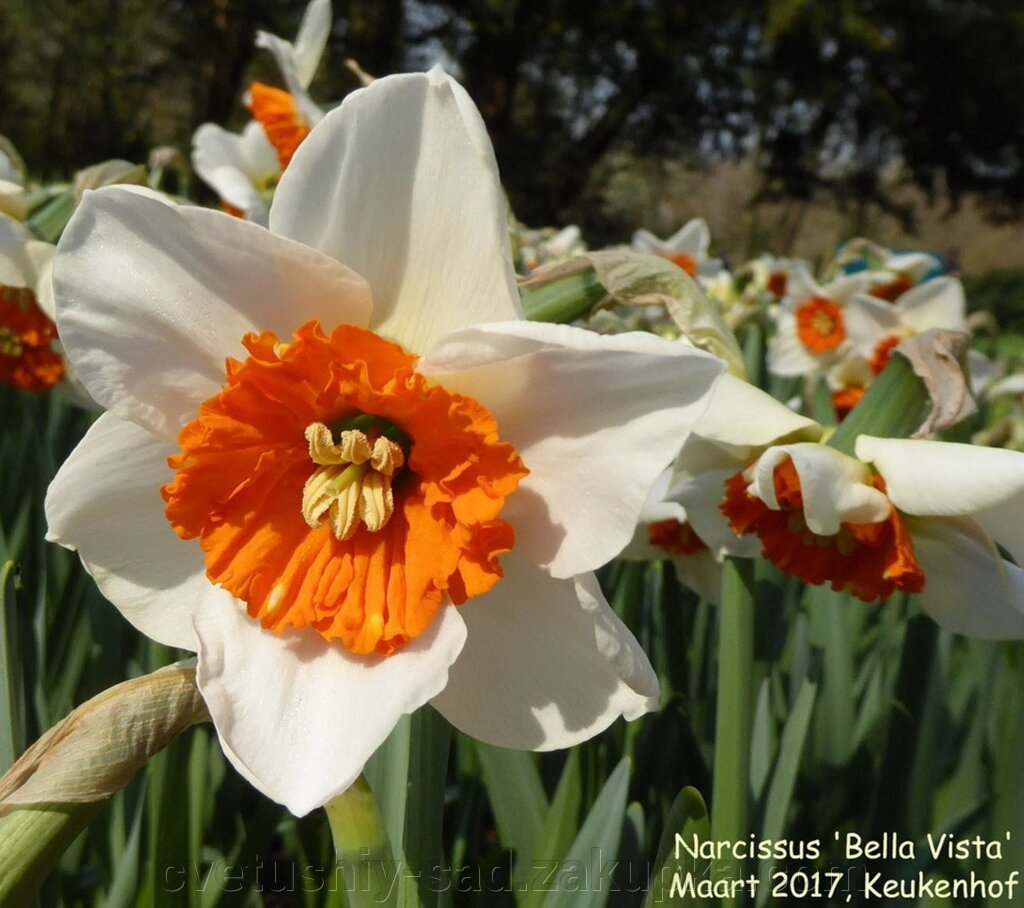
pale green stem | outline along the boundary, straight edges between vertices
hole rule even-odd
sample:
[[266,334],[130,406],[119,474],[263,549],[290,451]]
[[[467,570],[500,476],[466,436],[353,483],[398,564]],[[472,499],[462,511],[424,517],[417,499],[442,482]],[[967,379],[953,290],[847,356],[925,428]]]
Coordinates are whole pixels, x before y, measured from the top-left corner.
[[529,320],[545,322],[568,323],[588,315],[595,305],[608,294],[593,270],[589,269],[554,281],[538,289],[522,292],[522,301],[525,317]]
[[94,817],[104,802],[87,803],[18,808],[0,818],[0,905],[10,908],[31,904],[41,886],[64,852]]
[[335,847],[337,866],[341,871],[344,879],[347,903],[355,908],[363,906],[397,906],[398,889],[396,874],[399,868],[393,857],[393,853],[371,788],[361,775],[349,789],[325,805]]
[[[711,818],[712,838],[718,842],[737,842],[747,838],[749,826],[750,762],[754,688],[753,665],[755,596],[752,560],[727,558],[723,565],[722,592],[718,654],[718,679],[716,713],[716,731]],[[728,869],[729,878],[738,879],[743,869],[733,866]],[[722,905],[737,905],[739,900],[723,899]]]

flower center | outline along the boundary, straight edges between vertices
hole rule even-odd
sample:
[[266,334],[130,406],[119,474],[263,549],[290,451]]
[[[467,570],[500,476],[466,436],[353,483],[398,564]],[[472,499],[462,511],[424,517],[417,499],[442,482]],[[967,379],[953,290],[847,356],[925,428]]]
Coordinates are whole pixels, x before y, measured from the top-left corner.
[[13,385],[24,390],[40,393],[52,387],[63,377],[65,370],[63,358],[53,345],[57,337],[56,327],[39,307],[33,292],[28,288],[0,286],[0,381]]
[[691,555],[708,548],[703,540],[698,536],[689,523],[670,518],[652,523],[648,527],[648,542],[652,545],[660,548],[671,555]]
[[[747,490],[754,464],[725,481],[726,493],[720,508],[736,534],[757,534],[763,545],[763,555],[783,571],[812,584],[830,583],[833,589],[846,591],[865,601],[885,600],[894,590],[919,593],[924,587],[924,574],[915,556],[912,541],[901,514],[892,506],[886,520],[870,524],[841,523],[839,533],[831,535],[814,534],[807,526],[803,510],[803,497],[797,470],[788,457],[776,466],[773,479],[779,508],[775,510]],[[885,481],[877,474],[872,480],[874,487],[885,493]]]
[[8,357],[18,357],[22,355],[24,348],[18,336],[9,328],[5,326],[0,326],[0,355]]
[[669,260],[687,273],[691,278],[696,278],[697,274],[697,264],[694,257],[685,253],[680,253],[668,256]]
[[416,357],[368,331],[344,324],[326,335],[315,321],[300,327],[286,344],[269,331],[243,339],[250,356],[243,362],[229,360],[225,388],[200,407],[198,418],[181,430],[181,453],[168,461],[177,474],[163,489],[168,519],[181,538],[198,538],[204,553],[207,577],[247,604],[248,614],[268,629],[309,628],[359,654],[389,654],[423,632],[446,601],[459,604],[490,589],[502,576],[499,556],[514,547],[514,530],[497,516],[526,471],[513,446],[499,440],[496,420],[478,401],[433,385],[415,371]]
[[252,82],[249,92],[249,107],[252,115],[263,127],[268,139],[277,152],[282,171],[287,167],[297,148],[310,132],[310,127],[300,113],[293,97],[289,92],[257,82]]
[[388,523],[394,512],[393,478],[405,461],[401,445],[381,434],[372,439],[359,429],[344,429],[337,444],[328,426],[317,422],[309,425],[305,431],[310,457],[318,467],[304,485],[302,500],[302,516],[312,529],[329,519],[334,536],[341,541],[350,539],[361,524],[370,532],[378,532]]
[[834,349],[845,339],[845,334],[842,311],[833,301],[823,298],[815,297],[800,305],[796,311],[797,329],[798,337],[807,349],[814,353],[823,353]]

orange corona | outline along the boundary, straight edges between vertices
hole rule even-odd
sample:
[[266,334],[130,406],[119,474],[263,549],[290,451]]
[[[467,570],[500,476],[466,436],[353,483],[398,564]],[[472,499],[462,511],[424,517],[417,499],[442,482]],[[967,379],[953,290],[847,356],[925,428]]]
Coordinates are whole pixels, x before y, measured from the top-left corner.
[[841,344],[845,337],[845,331],[842,310],[833,301],[819,297],[814,297],[800,305],[796,310],[797,333],[800,340],[811,353],[820,354],[833,350]]
[[390,653],[423,632],[446,596],[457,605],[488,590],[503,576],[498,556],[511,550],[515,539],[511,526],[498,518],[505,500],[527,473],[514,447],[499,440],[495,418],[476,400],[433,385],[414,371],[416,357],[367,330],[344,324],[326,335],[315,320],[300,327],[286,344],[269,332],[247,335],[243,342],[250,355],[245,361],[229,360],[224,390],[201,405],[198,417],[180,433],[181,452],[169,461],[177,476],[162,489],[168,519],[181,538],[198,538],[205,555],[207,577],[246,603],[249,615],[274,631],[309,627],[358,654]]
[[310,126],[299,113],[294,98],[289,92],[254,81],[249,88],[249,107],[254,119],[262,125],[269,141],[275,147],[282,170],[286,168],[298,147],[310,132]]
[[681,522],[675,519],[667,519],[653,523],[648,526],[648,542],[671,555],[690,555],[706,549],[707,545],[696,533],[688,522]]
[[834,410],[839,421],[844,420],[863,397],[865,393],[865,388],[856,386],[850,386],[833,392],[831,396]]
[[884,338],[875,345],[870,362],[870,367],[875,374],[879,374],[885,369],[889,362],[892,350],[904,339],[898,335],[891,335]]
[[[911,538],[901,514],[891,506],[888,518],[877,523],[864,524],[842,523],[838,534],[827,536],[813,534],[807,526],[803,514],[803,498],[798,475],[791,459],[786,459],[775,467],[774,482],[779,509],[774,511],[760,499],[747,493],[747,469],[726,480],[726,494],[720,508],[736,534],[757,534],[763,545],[763,555],[783,571],[811,584],[830,583],[834,590],[844,590],[865,601],[884,600],[896,590],[919,593],[924,587],[924,574],[916,559]],[[885,485],[880,476],[874,476],[873,485],[884,493]]]
[[55,325],[38,306],[34,293],[27,288],[0,287],[0,381],[31,392],[40,393],[54,386],[65,374],[64,360],[53,344],[58,339]]
[[694,257],[685,253],[679,253],[667,257],[671,261],[688,274],[691,278],[696,278],[697,274],[697,263]]

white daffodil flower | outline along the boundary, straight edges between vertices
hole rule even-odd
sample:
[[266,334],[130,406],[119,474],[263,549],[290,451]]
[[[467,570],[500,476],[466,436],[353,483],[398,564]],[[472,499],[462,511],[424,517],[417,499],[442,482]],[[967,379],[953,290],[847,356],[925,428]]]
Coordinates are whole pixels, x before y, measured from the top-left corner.
[[709,406],[693,428],[672,468],[662,475],[643,511],[641,524],[625,556],[636,558],[672,558],[680,580],[712,603],[720,600],[720,563],[726,556],[756,557],[760,549],[756,539],[735,535],[720,508],[725,492],[725,482],[771,446],[784,440],[819,440],[824,430],[814,421],[796,413],[761,390],[727,373],[717,382],[711,392]]
[[308,136],[278,186],[267,229],[219,212],[171,204],[146,190],[114,188],[89,193],[65,230],[54,268],[58,324],[69,355],[94,397],[108,408],[62,468],[46,496],[50,538],[77,550],[102,591],[136,627],[156,640],[198,652],[198,681],[228,759],[256,787],[300,816],[347,789],[401,716],[431,701],[458,729],[497,745],[543,750],[585,741],[620,716],[636,717],[657,705],[657,679],[636,642],[605,601],[590,571],[616,556],[631,538],[647,494],[701,412],[724,365],[706,354],[647,335],[598,336],[578,328],[523,322],[515,283],[502,191],[483,121],[465,91],[438,70],[384,78],[352,94]]
[[[725,374],[713,388],[710,405],[694,427],[667,481],[662,508],[681,507],[688,528],[716,556],[754,557],[759,554],[808,583],[828,584],[869,601],[885,598],[897,590],[918,594],[918,601],[937,623],[954,632],[987,639],[1024,639],[1024,529],[1018,517],[1024,502],[1024,453],[980,446],[911,439],[885,439],[861,435],[852,457],[822,443],[824,428],[734,377]],[[682,581],[694,577],[705,586],[690,583],[703,594],[707,586],[701,563],[676,555]],[[1006,560],[997,544],[1014,560]]]
[[715,278],[724,267],[722,260],[709,258],[710,233],[707,223],[701,218],[693,218],[671,236],[664,241],[646,229],[637,230],[632,237],[631,246],[633,251],[658,255],[672,261],[695,279],[703,281]]
[[269,217],[268,199],[280,175],[280,166],[277,153],[259,122],[251,121],[240,134],[232,133],[213,123],[202,124],[193,136],[192,164],[197,175],[217,192],[225,209],[265,226]]
[[776,324],[777,330],[767,353],[767,367],[775,374],[785,376],[819,376],[845,355],[851,347],[845,322],[845,306],[855,294],[866,292],[875,280],[867,271],[841,276],[824,285],[817,284],[806,266],[796,265],[789,270],[786,286],[786,295],[779,308]]
[[0,215],[0,381],[28,391],[39,392],[49,390],[65,376],[66,369],[57,339],[56,327],[53,322],[52,265],[55,247],[38,239],[21,223],[5,215]]
[[855,458],[822,444],[804,443],[773,447],[729,482],[724,508],[734,530],[759,536],[765,556],[785,571],[812,583],[828,583],[868,601],[883,599],[898,589],[913,594],[937,623],[954,632],[984,639],[1024,639],[1024,573],[1018,565],[1024,560],[1024,536],[1018,515],[1024,502],[1024,453],[1001,449],[914,439],[886,439],[861,435],[857,440]]
[[246,101],[255,119],[262,124],[267,137],[277,151],[281,169],[287,167],[296,149],[305,138],[311,128],[323,118],[325,112],[311,98],[307,90],[316,72],[332,27],[332,8],[329,0],[312,0],[306,8],[294,43],[266,31],[257,31],[256,45],[272,52],[284,79],[286,91],[255,82],[250,86]]
[[[966,317],[966,302],[962,283],[956,278],[944,276],[930,279],[903,292],[892,302],[877,297],[872,290],[869,294],[859,293],[850,300],[844,310],[846,331],[854,351],[868,362],[873,373],[877,375],[885,368],[892,352],[902,340],[932,329],[942,329],[970,333]],[[968,369],[972,390],[979,394],[992,378],[992,364],[983,354],[973,350],[968,352]]]

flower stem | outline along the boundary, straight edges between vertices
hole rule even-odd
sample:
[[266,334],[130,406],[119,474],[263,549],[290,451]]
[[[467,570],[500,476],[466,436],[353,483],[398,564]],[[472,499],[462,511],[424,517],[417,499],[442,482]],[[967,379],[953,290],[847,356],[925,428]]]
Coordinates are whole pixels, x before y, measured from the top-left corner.
[[360,776],[349,789],[325,805],[334,843],[337,866],[345,880],[346,904],[359,908],[363,906],[396,906],[398,890],[395,884],[395,864],[390,844],[373,794],[364,777]]
[[95,816],[102,803],[86,803],[44,806],[16,809],[0,818],[0,841],[4,844],[0,850],[0,905],[30,904],[36,893],[64,852]]
[[536,289],[522,292],[522,301],[525,317],[530,320],[543,322],[568,323],[586,315],[608,294],[592,268],[582,272],[566,276]]
[[886,367],[828,441],[828,445],[853,457],[856,438],[862,434],[886,438],[904,438],[913,435],[923,423],[931,407],[931,400],[923,381],[916,375],[909,361],[901,355],[893,355]]
[[[722,598],[720,617],[716,726],[711,825],[713,839],[717,842],[736,842],[746,839],[749,825],[750,765],[754,683],[753,674],[754,613],[755,609],[753,560],[727,558],[723,565]],[[729,876],[735,879],[742,875],[742,870],[732,867]],[[738,900],[724,899],[722,905],[737,905]]]

